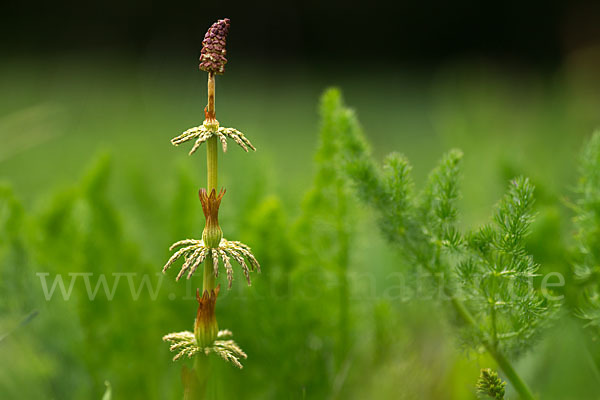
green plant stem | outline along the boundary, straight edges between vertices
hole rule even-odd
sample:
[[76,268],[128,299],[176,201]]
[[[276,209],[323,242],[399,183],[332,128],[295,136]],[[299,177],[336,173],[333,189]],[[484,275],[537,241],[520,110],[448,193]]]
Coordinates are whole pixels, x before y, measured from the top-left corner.
[[[495,343],[489,341],[482,336],[482,343],[487,352],[492,356],[500,368],[504,373],[522,399],[527,400],[536,400],[527,384],[521,378],[515,370],[509,360],[503,354],[498,351]],[[478,332],[480,332],[479,326],[470,312],[465,306],[444,283],[440,280],[440,284],[444,285],[443,293],[450,299],[453,307],[463,322],[473,328]],[[433,272],[431,268],[427,268],[427,264],[426,260],[421,259],[420,262],[432,275],[437,276]],[[439,265],[440,260],[438,251],[435,256],[434,260],[435,266]]]
[[[218,181],[218,147],[217,138],[214,136],[207,140],[206,146],[207,150],[207,192],[210,193],[213,189],[216,190]],[[210,370],[209,359],[202,355],[196,355],[194,359],[194,370],[201,387],[197,396],[193,399],[204,399],[208,398],[207,391],[207,381]],[[202,292],[214,290],[216,286],[216,279],[214,273],[214,266],[212,257],[208,256],[204,262]],[[205,111],[207,119],[215,119],[215,89],[214,74],[209,72],[208,83],[208,104]]]
[[204,263],[203,278],[203,292],[213,290],[216,286],[216,282],[214,274],[214,268],[213,261],[211,257],[207,257]]
[[348,258],[350,245],[349,240],[349,236],[346,230],[345,223],[347,216],[347,207],[342,184],[338,181],[336,184],[336,192],[338,203],[336,210],[337,238],[339,245],[337,257],[338,273],[338,277],[340,286],[339,295],[339,303],[340,313],[339,317],[340,337],[340,361],[347,352],[349,345],[349,339],[348,332],[350,331],[349,314],[349,299],[348,266],[349,262]]
[[510,362],[502,353],[498,352],[496,348],[492,346],[488,343],[484,341],[484,345],[489,353],[490,353],[513,386],[517,392],[518,392],[522,399],[529,400],[535,400],[535,398],[531,391],[525,382],[523,381],[515,370]]
[[208,80],[207,84],[208,92],[208,102],[206,111],[207,119],[216,119],[215,102],[215,74],[212,72],[208,72]]
[[[218,151],[217,138],[214,136],[209,138],[207,142],[207,191],[210,193],[213,189],[216,190],[217,183],[218,161]],[[214,274],[214,267],[212,257],[207,257],[204,263],[203,286],[203,290],[211,290],[215,288],[215,284],[216,282]]]
[[[487,352],[492,356],[520,396],[522,399],[529,400],[536,400],[526,383],[521,378],[515,370],[509,360],[501,353],[497,349],[494,345],[486,340],[483,340],[483,344]],[[461,301],[457,299],[446,289],[446,294],[451,298],[451,302],[457,313],[465,323],[479,330],[479,328],[474,318]]]
[[208,398],[208,384],[210,369],[207,361],[198,356],[195,356],[193,364],[193,368],[191,371],[184,368],[183,374],[189,374],[189,376],[184,377],[184,393],[183,400],[202,400]]
[[586,357],[589,363],[591,369],[597,381],[600,382],[600,369],[597,362],[596,361],[589,350],[589,347],[585,349],[585,351]]
[[217,189],[218,169],[218,145],[216,136],[213,136],[208,139],[206,144],[207,146],[207,192],[210,193],[213,189],[216,190]]
[[[207,150],[207,192],[210,193],[213,189],[217,191],[218,173],[218,148],[217,137],[213,136],[207,140],[206,146]],[[214,274],[214,267],[212,257],[207,257],[204,263],[203,284],[203,290],[211,290],[215,288],[216,282]],[[215,118],[215,77],[214,73],[209,73],[208,80],[208,103],[206,111],[207,118]]]

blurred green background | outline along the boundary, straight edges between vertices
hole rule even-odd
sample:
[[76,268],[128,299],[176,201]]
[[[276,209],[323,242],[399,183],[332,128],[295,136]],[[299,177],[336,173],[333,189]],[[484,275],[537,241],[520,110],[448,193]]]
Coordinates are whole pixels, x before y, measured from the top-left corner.
[[[536,221],[528,244],[544,273],[558,271],[567,279],[564,313],[536,347],[515,364],[522,376],[543,399],[600,399],[599,374],[593,366],[588,334],[571,312],[571,269],[567,255],[572,231],[569,206],[576,178],[578,152],[600,121],[600,48],[591,46],[569,52],[554,69],[539,69],[476,58],[462,58],[428,67],[284,62],[276,66],[231,60],[225,76],[217,78],[217,116],[222,125],[239,128],[259,149],[250,155],[233,146],[220,159],[220,184],[227,189],[219,215],[225,237],[249,243],[264,269],[248,288],[238,273],[231,291],[221,291],[217,313],[220,327],[231,329],[248,356],[241,371],[216,361],[215,394],[220,398],[474,399],[479,368],[495,367],[489,357],[462,349],[438,304],[396,291],[395,274],[404,270],[400,256],[380,239],[372,213],[351,200],[353,232],[347,269],[350,285],[347,297],[349,320],[340,325],[340,292],[335,263],[322,263],[333,249],[324,241],[316,258],[298,226],[305,223],[325,236],[335,228],[301,203],[312,187],[319,128],[318,99],[329,85],[341,88],[347,104],[355,109],[378,159],[391,151],[401,151],[412,161],[417,186],[445,151],[456,146],[465,152],[460,221],[467,228],[487,222],[509,179],[523,173],[536,184]],[[162,335],[192,328],[196,307],[193,290],[201,284],[201,276],[175,284],[175,269],[159,275],[174,240],[200,236],[204,221],[196,191],[206,183],[204,151],[189,158],[186,145],[175,149],[168,141],[187,128],[201,124],[206,97],[205,74],[196,72],[195,54],[165,53],[162,47],[139,58],[116,52],[64,52],[43,58],[19,53],[0,62],[0,397],[4,399],[36,399],[101,398],[108,381],[114,398],[149,399],[182,398],[181,362],[173,363]],[[50,287],[56,276],[62,276],[67,290],[73,281],[71,296],[65,301],[57,288],[50,301],[44,296],[43,281]],[[116,273],[122,275],[112,297],[101,288],[91,301],[88,294],[103,273],[112,289]],[[509,398],[517,397],[508,387]]]

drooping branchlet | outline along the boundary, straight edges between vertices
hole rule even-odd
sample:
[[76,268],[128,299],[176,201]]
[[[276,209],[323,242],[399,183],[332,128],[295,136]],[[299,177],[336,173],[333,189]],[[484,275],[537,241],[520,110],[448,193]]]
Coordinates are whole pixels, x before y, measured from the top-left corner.
[[214,275],[218,277],[218,260],[222,260],[227,273],[228,287],[231,288],[233,277],[233,270],[231,262],[231,258],[241,265],[248,284],[251,284],[249,272],[256,270],[260,271],[260,265],[254,256],[250,247],[238,241],[232,241],[222,238],[217,248],[210,248],[206,246],[203,240],[191,239],[187,239],[176,242],[170,248],[170,250],[180,247],[170,258],[163,268],[163,273],[176,261],[183,256],[185,260],[176,278],[177,281],[187,273],[187,279],[191,278],[194,273],[200,264],[210,256],[213,262]]
[[234,340],[222,340],[232,336],[232,332],[228,330],[222,330],[217,333],[216,339],[209,346],[205,347],[200,346],[197,341],[195,335],[191,332],[187,331],[171,333],[163,337],[163,341],[170,342],[170,351],[177,352],[172,361],[176,361],[184,357],[191,358],[198,354],[203,354],[207,356],[212,353],[216,354],[226,361],[230,362],[238,368],[243,368],[240,359],[246,359],[247,355],[237,344]]
[[227,63],[226,54],[226,40],[230,25],[230,20],[226,18],[216,22],[210,27],[206,33],[202,44],[203,46],[201,52],[199,69],[210,73],[223,74],[225,71],[225,64]]
[[192,148],[189,153],[191,155],[204,143],[211,138],[215,136],[218,138],[222,146],[223,152],[227,152],[227,138],[231,139],[247,152],[250,150],[256,151],[256,149],[247,137],[241,132],[236,129],[232,128],[219,127],[218,122],[215,120],[209,121],[207,118],[202,125],[188,129],[178,136],[172,139],[171,142],[175,147],[190,140],[196,140]]

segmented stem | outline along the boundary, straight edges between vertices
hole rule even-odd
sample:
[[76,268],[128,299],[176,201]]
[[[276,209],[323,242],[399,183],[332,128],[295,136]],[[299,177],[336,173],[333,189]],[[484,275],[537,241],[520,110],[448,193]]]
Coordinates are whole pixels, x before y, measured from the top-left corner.
[[207,119],[216,119],[215,102],[215,76],[214,72],[208,72],[208,82],[207,86],[208,88],[208,98],[207,111],[206,109],[207,115]]
[[213,136],[207,140],[207,192],[210,193],[214,189],[216,190],[217,185],[218,173],[218,140],[216,136]]
[[[212,136],[207,141],[207,191],[209,194],[212,190],[217,188],[218,176],[218,140],[216,136]],[[203,286],[203,290],[211,290],[215,288],[214,264],[212,257],[207,257],[204,263]],[[207,118],[215,118],[215,74],[211,72],[208,78],[208,103],[206,113]]]

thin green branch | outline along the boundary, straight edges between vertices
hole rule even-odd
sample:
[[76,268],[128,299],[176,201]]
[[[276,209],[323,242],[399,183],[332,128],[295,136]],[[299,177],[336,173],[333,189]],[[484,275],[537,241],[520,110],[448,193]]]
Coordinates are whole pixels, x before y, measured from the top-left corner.
[[[449,298],[452,305],[457,314],[463,322],[476,331],[481,338],[482,344],[486,350],[494,359],[523,400],[535,400],[535,398],[527,385],[518,374],[508,359],[502,353],[498,351],[496,345],[485,338],[483,333],[473,316],[465,306],[445,284],[444,287],[444,294]],[[434,274],[431,267],[426,262],[420,261],[421,264],[429,273]],[[439,255],[436,254],[434,264],[439,264]]]
[[[536,400],[526,383],[521,378],[513,367],[509,360],[501,353],[496,348],[493,344],[484,338],[483,337],[482,343],[486,350],[494,359],[500,368],[504,373],[515,389],[524,400]],[[446,290],[446,294],[451,297],[451,303],[457,313],[466,324],[479,331],[479,327],[475,320],[463,303]]]
[[[489,328],[476,322],[480,315],[474,315],[459,299],[452,284],[467,283],[473,285],[462,288],[475,292],[474,302],[491,301],[486,291],[486,282],[477,278],[485,277],[486,271],[498,265],[508,265],[521,278],[530,277],[535,273],[537,266],[523,248],[523,238],[527,233],[531,218],[530,212],[533,188],[526,179],[518,178],[513,181],[495,216],[495,224],[486,226],[476,233],[463,236],[456,225],[458,192],[459,168],[462,152],[450,151],[430,175],[428,184],[420,196],[415,196],[412,191],[412,181],[409,176],[410,166],[404,157],[397,155],[388,156],[383,172],[375,163],[354,114],[343,106],[338,92],[329,92],[326,96],[337,98],[338,107],[330,112],[339,115],[341,161],[340,165],[347,177],[354,182],[359,198],[379,211],[381,230],[390,242],[400,246],[411,265],[421,266],[435,278],[463,322],[495,360],[522,398],[527,400],[534,399],[531,391],[519,376],[504,354],[505,348],[517,352],[520,342],[516,340],[500,349],[497,342],[500,324],[499,310],[494,306],[487,309],[492,315],[492,332],[488,332]],[[550,314],[551,308],[544,303],[530,290],[523,299],[528,317],[540,319],[542,314]],[[517,319],[501,329],[516,329],[522,324],[532,330],[540,325],[533,325],[523,319]],[[498,284],[491,288],[499,296],[500,302],[510,294],[507,288]],[[462,261],[468,268],[461,270]],[[457,272],[458,281],[452,279]],[[454,260],[459,263],[455,270]]]

